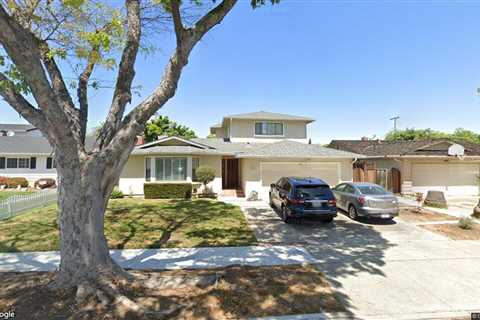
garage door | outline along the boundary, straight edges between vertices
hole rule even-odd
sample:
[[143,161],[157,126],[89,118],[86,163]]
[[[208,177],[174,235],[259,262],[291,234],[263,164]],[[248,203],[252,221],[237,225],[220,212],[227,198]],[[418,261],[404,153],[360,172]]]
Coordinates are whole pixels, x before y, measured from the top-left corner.
[[459,163],[457,164],[412,164],[412,184],[416,191],[425,192],[429,190],[439,190],[451,195],[474,195],[478,193],[477,178],[480,172],[480,164],[471,164]]
[[272,183],[276,182],[279,178],[288,176],[301,177],[312,177],[319,178],[325,181],[330,185],[337,185],[340,181],[340,163],[290,163],[292,162],[284,163],[275,163],[263,162],[261,165],[261,177],[263,186],[268,186]]

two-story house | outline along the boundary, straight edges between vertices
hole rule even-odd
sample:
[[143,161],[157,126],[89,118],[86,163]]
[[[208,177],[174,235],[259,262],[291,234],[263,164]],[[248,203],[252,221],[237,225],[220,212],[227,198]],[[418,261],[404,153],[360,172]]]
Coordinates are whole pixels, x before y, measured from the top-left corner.
[[133,151],[124,169],[119,182],[119,188],[126,194],[143,194],[143,183],[148,182],[195,181],[195,169],[201,165],[207,165],[215,169],[216,177],[210,186],[218,194],[244,194],[248,196],[252,191],[258,192],[261,198],[267,199],[269,186],[283,176],[320,177],[333,186],[342,181],[352,181],[352,162],[362,155],[349,152],[327,148],[317,144],[310,144],[307,129],[308,124],[315,120],[309,118],[261,111],[250,113],[225,116],[220,124],[211,127],[210,129],[215,138],[197,138],[188,140],[178,137],[163,137],[153,142],[138,146]]

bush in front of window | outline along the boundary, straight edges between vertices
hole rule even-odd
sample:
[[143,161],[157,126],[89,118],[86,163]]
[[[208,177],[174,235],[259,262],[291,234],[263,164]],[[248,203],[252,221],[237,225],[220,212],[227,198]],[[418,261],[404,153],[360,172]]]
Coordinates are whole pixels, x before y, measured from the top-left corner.
[[192,183],[144,183],[144,195],[145,199],[190,199],[192,196]]
[[5,186],[5,188],[8,184],[8,179],[10,178],[6,177],[0,176],[0,186]]
[[35,180],[34,187],[36,189],[56,188],[56,180],[51,178],[42,178],[36,181]]
[[119,199],[124,198],[124,195],[122,191],[117,188],[114,188],[110,196],[110,199]]
[[28,181],[26,178],[22,177],[13,177],[7,179],[7,188],[16,188],[20,186],[21,187],[28,187],[29,185]]

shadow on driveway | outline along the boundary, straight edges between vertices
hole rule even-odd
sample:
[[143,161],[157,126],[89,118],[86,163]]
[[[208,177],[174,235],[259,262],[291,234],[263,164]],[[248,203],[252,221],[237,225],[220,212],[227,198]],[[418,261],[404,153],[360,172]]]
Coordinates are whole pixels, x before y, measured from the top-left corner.
[[[381,268],[385,265],[385,251],[395,245],[391,243],[377,230],[371,224],[385,224],[385,221],[381,222],[367,220],[366,223],[353,221],[341,214],[331,223],[324,223],[320,221],[305,220],[294,224],[285,224],[271,208],[245,208],[245,213],[253,230],[259,242],[273,244],[292,244],[301,245],[306,248],[315,259],[317,268],[326,275],[336,291],[336,293],[346,308],[348,313],[354,313],[354,308],[349,298],[342,290],[342,278],[364,272],[381,276],[385,276]],[[388,222],[392,228],[396,227],[394,222]]]

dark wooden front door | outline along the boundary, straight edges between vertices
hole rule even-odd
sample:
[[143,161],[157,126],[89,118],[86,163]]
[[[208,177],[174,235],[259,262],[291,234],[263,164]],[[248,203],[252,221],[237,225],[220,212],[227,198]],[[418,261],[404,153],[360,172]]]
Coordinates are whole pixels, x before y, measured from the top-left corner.
[[239,186],[239,159],[230,158],[222,159],[222,189],[237,189]]

